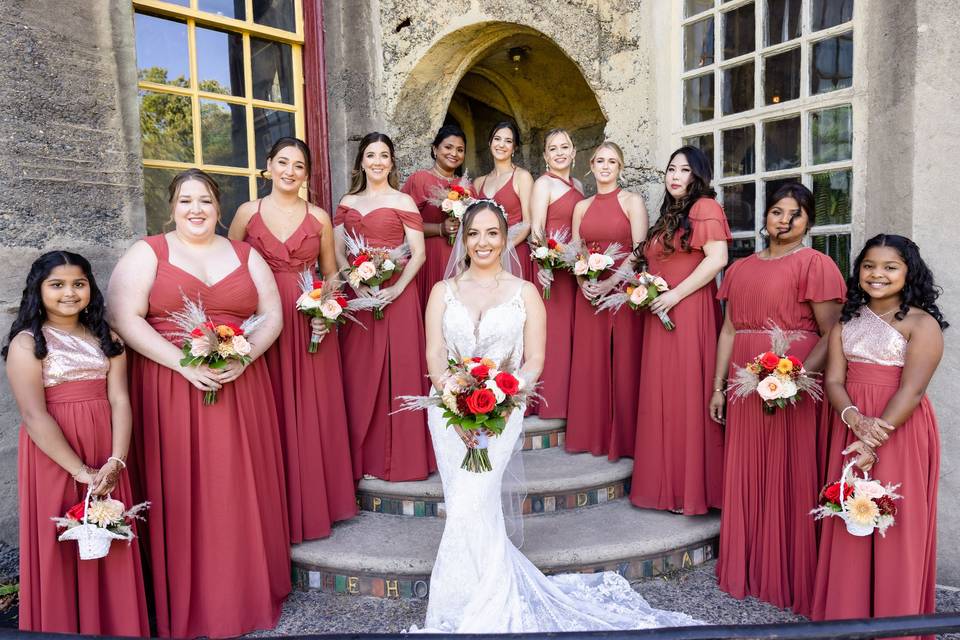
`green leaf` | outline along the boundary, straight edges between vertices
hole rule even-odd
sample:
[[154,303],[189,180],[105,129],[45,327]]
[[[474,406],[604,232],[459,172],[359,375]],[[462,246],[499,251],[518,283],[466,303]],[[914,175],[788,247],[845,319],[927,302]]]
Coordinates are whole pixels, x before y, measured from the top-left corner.
[[19,592],[19,583],[0,585],[0,597],[11,595]]

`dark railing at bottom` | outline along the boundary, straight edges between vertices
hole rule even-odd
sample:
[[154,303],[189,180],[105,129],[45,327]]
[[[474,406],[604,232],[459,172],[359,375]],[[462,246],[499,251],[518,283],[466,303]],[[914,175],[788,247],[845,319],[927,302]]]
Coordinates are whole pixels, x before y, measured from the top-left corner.
[[[632,640],[642,638],[652,638],[658,640],[700,640],[745,638],[814,640],[821,639],[863,639],[910,636],[938,635],[960,631],[960,611],[927,615],[833,621],[744,625],[715,625],[665,628],[644,630],[512,634],[429,634],[430,640],[482,640],[518,638],[524,640]],[[381,633],[359,634],[320,634],[293,636],[277,636],[273,638],[287,638],[327,640],[395,640],[401,638],[409,640],[417,636],[397,633]],[[104,637],[31,632],[0,629],[0,640],[32,638],[68,639]]]

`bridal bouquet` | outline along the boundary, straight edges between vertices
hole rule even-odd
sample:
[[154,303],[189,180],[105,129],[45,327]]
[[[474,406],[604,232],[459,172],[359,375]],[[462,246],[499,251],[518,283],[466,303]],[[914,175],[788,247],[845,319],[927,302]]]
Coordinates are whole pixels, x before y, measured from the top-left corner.
[[[375,247],[368,245],[362,236],[344,235],[347,253],[355,257],[348,269],[347,279],[351,286],[355,288],[366,284],[373,292],[378,292],[381,284],[389,279],[397,272],[402,270],[410,256],[410,250],[408,244],[404,243],[395,248]],[[373,317],[378,320],[384,317],[383,307],[373,306]]]
[[902,497],[894,492],[900,485],[882,485],[879,481],[869,478],[869,474],[865,474],[863,478],[856,477],[852,471],[854,463],[852,460],[844,469],[840,480],[826,485],[821,492],[818,506],[810,512],[817,520],[827,517],[839,517],[843,519],[849,534],[857,536],[869,536],[876,530],[883,536],[888,528],[894,524],[897,511],[894,501]]
[[[449,218],[461,221],[467,209],[475,200],[470,194],[470,181],[465,173],[460,179],[451,182],[448,186],[436,185],[428,202],[440,208]],[[448,236],[448,241],[451,246],[455,243],[455,236]]]
[[112,539],[131,541],[135,536],[132,530],[132,525],[135,520],[144,520],[140,513],[150,507],[149,502],[144,502],[126,509],[123,503],[108,496],[104,498],[93,497],[89,488],[85,500],[71,507],[64,516],[52,518],[57,528],[66,530],[57,538],[61,541],[74,540],[78,542],[81,559],[96,559],[104,557],[108,554]]
[[[181,311],[170,313],[170,317],[179,329],[172,337],[183,340],[181,366],[196,366],[205,365],[212,369],[223,369],[232,359],[246,363],[253,361],[249,356],[252,347],[245,337],[263,322],[263,316],[253,314],[239,325],[229,322],[217,324],[208,319],[201,301],[194,302],[183,295],[184,306]],[[204,393],[204,405],[213,405],[217,399],[217,390],[211,390]]]
[[[635,273],[629,269],[622,269],[617,272],[623,280],[624,286],[621,290],[615,291],[602,298],[598,304],[598,311],[609,310],[615,313],[625,304],[635,311],[646,309],[660,294],[669,290],[668,284],[662,277],[653,275],[645,271]],[[675,325],[671,320],[666,312],[658,312],[657,315],[666,330],[671,331],[675,329]]]
[[403,396],[398,399],[402,402],[401,410],[416,410],[432,407],[442,408],[448,427],[457,425],[476,436],[478,444],[475,448],[468,448],[460,468],[473,472],[484,472],[493,470],[488,454],[489,436],[500,436],[506,425],[506,421],[510,413],[536,394],[525,386],[521,377],[505,369],[499,369],[495,361],[484,357],[465,357],[459,360],[449,359],[447,373],[441,395],[417,396]]
[[[572,268],[574,275],[587,278],[591,282],[597,282],[601,274],[612,267],[616,261],[621,259],[628,254],[622,252],[620,243],[613,242],[604,250],[600,252],[599,245],[595,244],[588,250],[585,246],[581,245]],[[593,299],[592,304],[597,305],[600,299]]]
[[[545,243],[539,243],[531,242],[532,248],[531,259],[536,262],[541,270],[546,271],[552,281],[553,270],[570,270],[577,258],[577,246],[570,242],[570,231],[566,228],[561,228],[549,233]],[[543,290],[543,300],[550,300],[550,286],[546,285]]]
[[[349,300],[341,293],[339,284],[329,280],[325,282],[314,277],[312,270],[306,269],[300,275],[299,283],[302,293],[296,302],[297,310],[309,317],[321,318],[329,329],[338,325],[343,324],[348,320],[361,324],[353,314],[357,311],[376,308],[376,303],[369,298],[356,298]],[[309,353],[317,353],[321,336],[312,335],[308,348]]]
[[798,337],[799,333],[786,331],[772,324],[767,331],[771,340],[771,350],[757,355],[753,360],[742,367],[734,365],[735,372],[730,381],[730,392],[734,400],[756,393],[761,399],[764,412],[773,415],[777,409],[796,404],[801,398],[801,392],[808,394],[815,400],[822,398],[822,389],[819,383],[804,369],[802,361],[787,353],[790,343]]

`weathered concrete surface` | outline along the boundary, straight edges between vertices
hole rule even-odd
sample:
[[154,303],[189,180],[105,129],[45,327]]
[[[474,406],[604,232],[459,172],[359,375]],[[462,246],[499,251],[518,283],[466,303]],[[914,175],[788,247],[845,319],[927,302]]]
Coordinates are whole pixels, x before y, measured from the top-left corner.
[[[7,62],[0,69],[0,241],[0,325],[5,335],[19,301],[28,266],[43,251],[62,248],[78,252],[90,259],[103,286],[118,255],[144,227],[131,2],[127,0],[112,0],[92,3],[80,2],[1,0],[0,9],[0,57]],[[16,450],[19,417],[4,375],[0,384],[0,539],[15,543],[17,527]]]

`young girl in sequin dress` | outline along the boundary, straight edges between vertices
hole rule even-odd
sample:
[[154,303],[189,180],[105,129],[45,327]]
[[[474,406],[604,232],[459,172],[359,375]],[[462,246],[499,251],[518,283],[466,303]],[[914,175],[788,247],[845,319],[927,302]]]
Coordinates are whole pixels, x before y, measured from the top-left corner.
[[849,458],[881,483],[899,484],[896,521],[883,537],[875,533],[866,537],[850,536],[840,518],[827,518],[823,524],[814,592],[812,617],[816,620],[932,614],[935,607],[936,552],[936,518],[940,449],[937,421],[925,390],[943,355],[943,332],[948,326],[935,302],[940,292],[915,243],[902,236],[881,234],[867,241],[856,260],[840,322],[831,332],[824,386],[832,407],[824,407],[829,412],[828,479],[837,480]]
[[76,543],[58,542],[55,524],[51,521],[85,498],[89,486],[95,495],[110,495],[131,507],[130,483],[124,471],[131,432],[131,414],[126,381],[126,363],[123,345],[113,336],[104,318],[104,302],[87,260],[76,254],[59,251],[44,254],[31,265],[20,307],[3,351],[9,382],[23,419],[19,435],[18,455],[20,574],[19,629],[30,631],[118,636],[143,636],[150,635],[138,545],[114,542],[106,558],[80,561]]

